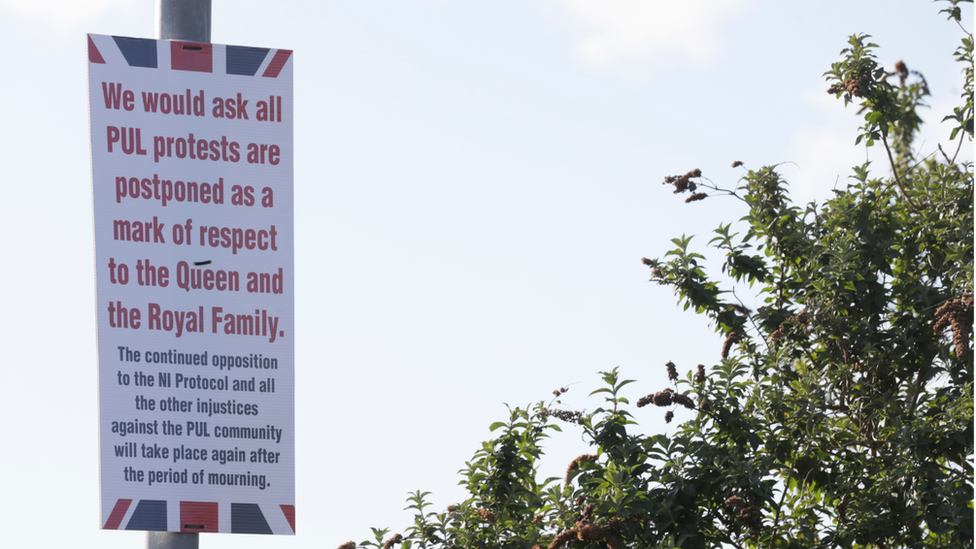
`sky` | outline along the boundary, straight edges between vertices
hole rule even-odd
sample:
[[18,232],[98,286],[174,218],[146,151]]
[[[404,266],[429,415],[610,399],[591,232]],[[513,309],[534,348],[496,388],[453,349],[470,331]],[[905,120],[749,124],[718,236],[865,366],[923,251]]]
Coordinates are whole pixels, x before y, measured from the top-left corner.
[[[641,257],[663,257],[675,236],[697,234],[692,246],[704,253],[712,229],[745,214],[740,203],[727,197],[686,204],[660,184],[665,176],[699,168],[710,181],[728,189],[745,173],[730,166],[737,159],[750,168],[779,163],[798,203],[824,199],[843,186],[852,166],[869,160],[884,175],[882,151],[854,146],[857,110],[827,94],[823,76],[853,33],[871,34],[881,63],[890,68],[899,60],[924,74],[932,90],[919,149],[929,155],[951,129],[939,123],[961,94],[961,67],[951,59],[962,32],[928,1],[771,1],[506,0],[214,1],[212,42],[294,49],[297,536],[202,535],[201,547],[332,547],[369,538],[371,525],[403,532],[411,518],[402,511],[408,491],[429,490],[435,511],[464,498],[457,473],[511,407],[550,400],[553,389],[568,387],[564,407],[593,410],[600,402],[585,395],[600,385],[598,372],[620,367],[631,401],[666,386],[665,362],[673,360],[682,372],[718,361],[722,341],[701,318],[680,309],[672,292],[651,283]],[[143,533],[99,530],[98,432],[95,276],[85,33],[154,37],[154,3],[117,0],[0,0],[0,44],[7,53],[0,101],[5,131],[0,136],[0,226],[6,258],[0,268],[3,363],[0,406],[6,440],[0,453],[4,492],[0,507],[10,546],[141,547]],[[543,476],[560,476],[571,459],[589,449],[570,428],[548,445]],[[645,433],[667,432],[661,412],[642,410],[636,417]]]

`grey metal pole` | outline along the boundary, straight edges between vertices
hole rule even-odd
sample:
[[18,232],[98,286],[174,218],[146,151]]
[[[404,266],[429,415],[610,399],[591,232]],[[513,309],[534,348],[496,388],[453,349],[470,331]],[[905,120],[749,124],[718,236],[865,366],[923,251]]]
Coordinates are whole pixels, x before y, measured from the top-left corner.
[[146,541],[146,549],[199,549],[199,533],[161,532],[147,532]]
[[180,40],[209,43],[211,39],[211,0],[157,0],[157,39]]
[[[156,39],[179,40],[206,43],[211,42],[211,0],[157,0],[157,22]],[[199,549],[199,533],[165,532],[148,531],[146,537],[146,549]]]

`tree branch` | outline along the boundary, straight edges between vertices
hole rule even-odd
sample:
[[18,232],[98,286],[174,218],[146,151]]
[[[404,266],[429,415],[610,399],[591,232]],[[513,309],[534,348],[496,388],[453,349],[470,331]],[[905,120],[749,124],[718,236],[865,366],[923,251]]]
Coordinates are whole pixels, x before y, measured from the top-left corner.
[[888,156],[896,183],[904,197],[913,208],[920,211],[924,209],[922,206],[916,204],[908,194],[899,176],[896,164],[893,157],[884,132],[881,133],[882,141]]

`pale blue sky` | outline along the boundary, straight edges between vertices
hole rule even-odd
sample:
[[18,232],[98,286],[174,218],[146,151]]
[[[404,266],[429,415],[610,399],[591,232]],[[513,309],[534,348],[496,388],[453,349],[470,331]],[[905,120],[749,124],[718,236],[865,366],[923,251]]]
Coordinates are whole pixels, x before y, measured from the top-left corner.
[[[734,159],[753,167],[780,162],[802,201],[823,198],[867,153],[853,146],[857,116],[827,94],[822,76],[852,33],[870,33],[882,47],[878,58],[889,68],[899,59],[925,74],[934,93],[926,120],[938,122],[961,92],[960,66],[950,60],[961,32],[928,1],[682,2],[567,0],[268,2],[214,0],[213,42],[294,49],[296,120],[295,124],[298,536],[269,539],[205,534],[204,547],[332,547],[369,537],[369,526],[407,527],[404,498],[411,489],[431,490],[438,511],[461,497],[456,474],[506,408],[547,399],[553,389],[576,382],[562,401],[569,407],[594,409],[598,403],[583,396],[597,386],[597,371],[620,366],[635,399],[666,384],[665,361],[674,360],[682,371],[717,361],[721,342],[700,319],[679,310],[670,292],[651,283],[639,258],[663,255],[675,235],[695,233],[702,248],[714,226],[742,216],[741,205],[725,198],[688,205],[659,184],[664,176],[699,168],[714,182],[731,187],[741,172],[729,168]],[[0,101],[4,130],[0,137],[0,221],[6,258],[0,271],[4,378],[0,386],[0,415],[6,423],[0,471],[6,476],[0,510],[11,546],[137,547],[142,534],[98,531],[98,491],[95,322],[85,32],[153,37],[154,3],[113,0],[0,0],[0,33],[5,65]],[[548,474],[560,475],[570,459],[587,450],[569,428],[554,444]],[[649,433],[666,429],[661,413],[643,410],[636,418]],[[925,134],[925,154],[949,131],[934,124]]]

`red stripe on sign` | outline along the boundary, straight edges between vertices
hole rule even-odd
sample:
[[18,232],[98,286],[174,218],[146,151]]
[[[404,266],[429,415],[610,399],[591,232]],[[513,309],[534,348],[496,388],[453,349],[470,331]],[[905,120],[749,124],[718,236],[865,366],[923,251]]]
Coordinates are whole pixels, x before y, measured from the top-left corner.
[[88,36],[88,49],[89,61],[93,63],[104,64],[106,63],[92,40],[90,36]]
[[108,529],[117,530],[126,513],[128,508],[132,501],[132,499],[119,499],[113,509],[108,519],[105,524],[104,529]]
[[206,43],[198,43],[173,41],[171,44],[171,66],[173,70],[178,70],[213,73],[213,53],[212,44]]
[[278,50],[269,64],[262,76],[264,77],[277,78],[284,65],[290,56],[292,52],[291,50]]
[[198,502],[180,501],[180,522],[181,532],[210,532],[215,533],[219,532],[218,523],[218,503],[214,502]]
[[294,533],[295,531],[295,506],[291,505],[281,504],[280,506]]

